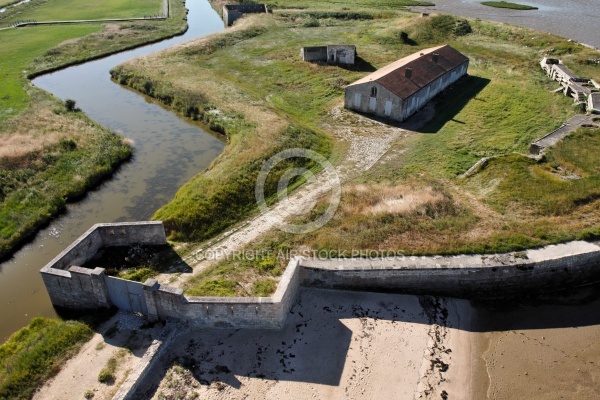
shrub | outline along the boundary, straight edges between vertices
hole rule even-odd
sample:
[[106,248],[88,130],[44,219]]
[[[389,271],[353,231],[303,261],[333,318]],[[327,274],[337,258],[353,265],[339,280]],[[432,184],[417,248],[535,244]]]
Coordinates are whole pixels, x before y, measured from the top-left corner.
[[106,365],[100,372],[98,376],[98,381],[101,383],[109,384],[115,381],[115,373],[117,365],[117,361],[115,357],[111,357],[108,361]]
[[315,18],[311,18],[302,24],[303,27],[319,27],[320,25],[320,23],[318,19]]
[[71,99],[67,99],[66,101],[65,99],[65,107],[68,112],[75,112],[80,110],[76,107],[76,101]]

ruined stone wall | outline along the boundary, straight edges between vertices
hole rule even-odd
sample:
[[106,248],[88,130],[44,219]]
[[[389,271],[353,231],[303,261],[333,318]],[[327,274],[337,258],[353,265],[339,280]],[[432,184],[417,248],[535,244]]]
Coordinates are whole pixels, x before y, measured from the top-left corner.
[[327,50],[327,46],[313,46],[311,47],[303,47],[301,50],[301,56],[303,61],[312,62],[317,62],[321,61],[323,62],[327,61],[328,54]]

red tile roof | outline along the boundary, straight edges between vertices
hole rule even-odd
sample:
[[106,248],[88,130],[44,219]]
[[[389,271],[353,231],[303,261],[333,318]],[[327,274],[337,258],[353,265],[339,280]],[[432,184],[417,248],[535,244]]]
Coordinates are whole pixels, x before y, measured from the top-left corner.
[[[445,45],[436,47],[425,49],[409,56],[403,58],[376,71],[349,85],[349,86],[373,82],[377,82],[401,98],[405,99],[413,94],[442,75],[468,61],[467,57],[448,45]],[[406,76],[405,71],[409,67],[412,71],[410,78]],[[437,61],[434,61],[433,53],[437,54]]]

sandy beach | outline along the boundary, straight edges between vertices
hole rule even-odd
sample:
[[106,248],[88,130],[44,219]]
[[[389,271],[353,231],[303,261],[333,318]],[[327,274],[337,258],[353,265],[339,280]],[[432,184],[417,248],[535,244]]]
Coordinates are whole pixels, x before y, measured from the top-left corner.
[[168,399],[172,398],[233,399],[380,399],[471,398],[471,357],[477,356],[469,342],[470,332],[454,328],[460,323],[459,310],[466,302],[425,296],[420,297],[388,294],[303,289],[282,331],[217,329],[192,330],[179,338],[145,383],[146,391],[138,398]]

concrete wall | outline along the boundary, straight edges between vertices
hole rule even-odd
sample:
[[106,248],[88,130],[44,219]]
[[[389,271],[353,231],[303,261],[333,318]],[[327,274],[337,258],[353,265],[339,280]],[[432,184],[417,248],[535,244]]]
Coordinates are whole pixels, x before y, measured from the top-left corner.
[[339,64],[354,65],[355,63],[356,50],[355,46],[351,45],[327,45],[327,61],[330,63]]
[[[427,104],[428,101],[466,74],[468,69],[468,61],[448,72],[405,99],[400,98],[381,85],[377,82],[372,82],[348,86],[345,91],[345,108],[367,114],[371,114],[390,119],[402,122]],[[371,88],[377,87],[377,96],[373,99],[371,96]],[[387,102],[391,104],[386,107]]]
[[267,13],[268,11],[266,4],[237,4],[233,5],[223,5],[223,19],[226,26],[231,26],[237,19],[241,18],[244,14],[251,13]]
[[357,259],[324,261],[314,260],[303,260],[301,264],[302,268],[302,285],[338,289],[399,292],[403,293],[444,295],[456,297],[493,299],[538,292],[548,291],[600,281],[600,246],[585,242],[573,242],[526,252],[485,256],[427,257],[412,257],[378,260],[365,260]]
[[325,46],[321,46],[303,47],[301,50],[301,56],[304,61],[313,62],[326,62],[332,64],[343,64],[352,65],[355,63],[356,49],[354,45],[329,45]]
[[162,222],[135,222],[133,223],[97,224],[86,232],[44,267],[40,272],[52,302],[55,306],[84,309],[107,307],[111,306],[105,281],[106,277],[103,268],[90,269],[81,267],[97,253],[99,249],[103,247],[136,244],[158,245],[166,243],[166,238]]
[[289,264],[281,279],[275,294],[271,297],[250,298],[226,297],[185,297],[182,290],[160,285],[154,279],[149,279],[145,284],[146,303],[148,308],[148,316],[152,319],[160,319],[175,318],[185,320],[193,326],[224,328],[232,327],[239,328],[255,328],[278,329],[282,327],[300,284],[300,276],[299,259],[293,259]]
[[327,51],[327,46],[314,46],[310,47],[303,47],[301,50],[301,56],[304,61],[311,62],[324,62],[328,60]]

